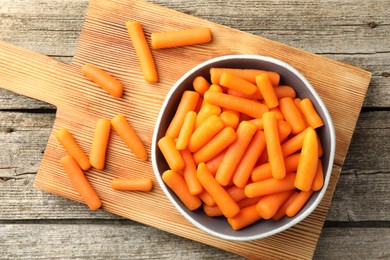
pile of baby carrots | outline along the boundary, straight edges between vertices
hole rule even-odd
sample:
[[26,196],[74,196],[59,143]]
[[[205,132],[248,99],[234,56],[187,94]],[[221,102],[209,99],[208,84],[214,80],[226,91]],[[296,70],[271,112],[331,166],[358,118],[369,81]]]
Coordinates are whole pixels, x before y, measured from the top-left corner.
[[193,90],[184,91],[174,116],[167,129],[165,134],[158,142],[158,146],[169,167],[162,175],[162,179],[178,197],[189,210],[196,210],[202,207],[206,215],[211,217],[224,216],[234,230],[239,230],[263,219],[272,219],[277,221],[286,216],[293,217],[299,212],[314,192],[321,189],[324,182],[323,169],[321,159],[323,151],[316,129],[325,125],[315,109],[310,99],[297,97],[294,89],[290,86],[279,85],[280,75],[274,72],[252,69],[210,68],[210,82],[200,75],[193,80]]

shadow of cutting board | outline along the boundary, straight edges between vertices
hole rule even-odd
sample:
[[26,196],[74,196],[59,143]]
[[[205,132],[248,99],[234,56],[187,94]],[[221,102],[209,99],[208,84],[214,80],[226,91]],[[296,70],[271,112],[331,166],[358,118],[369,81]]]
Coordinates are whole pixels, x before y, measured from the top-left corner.
[[[140,161],[132,154],[115,133],[111,134],[107,158],[107,165],[104,171],[90,170],[86,174],[104,203],[102,209],[180,236],[194,240],[250,258],[312,258],[347,151],[371,77],[370,73],[348,65],[272,41],[141,1],[117,0],[113,1],[91,0],[75,56],[71,65],[64,64],[42,55],[4,43],[0,43],[0,87],[53,104],[58,108],[56,118],[35,183],[35,187],[76,201],[82,201],[57,161],[66,154],[53,135],[60,128],[68,128],[85,152],[89,152],[96,120],[100,117],[111,118],[120,112],[125,115],[146,145],[149,155],[154,125],[164,98],[175,81],[188,70],[201,62],[220,55],[240,53],[272,56],[291,64],[307,77],[324,101],[334,121],[337,138],[336,157],[328,190],[318,209],[301,223],[280,234],[261,240],[240,243],[215,238],[197,229],[178,213],[155,182],[153,193],[121,192],[110,189],[108,185],[113,177],[154,177],[150,159],[146,162]],[[206,26],[212,28],[213,42],[209,44],[153,51],[160,79],[159,83],[153,84],[144,82],[139,65],[124,25],[127,20],[137,20],[142,23],[148,40],[151,32],[189,28],[196,26]],[[85,63],[92,63],[106,70],[125,84],[124,98],[114,99],[81,75],[80,66]]]

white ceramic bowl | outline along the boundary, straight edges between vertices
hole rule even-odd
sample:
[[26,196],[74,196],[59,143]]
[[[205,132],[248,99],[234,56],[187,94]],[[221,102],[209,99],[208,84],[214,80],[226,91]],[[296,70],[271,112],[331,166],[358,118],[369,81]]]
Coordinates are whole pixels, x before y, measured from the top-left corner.
[[[331,174],[335,152],[335,133],[333,124],[330,115],[321,99],[309,82],[305,78],[303,75],[290,65],[274,58],[256,55],[229,55],[216,58],[203,62],[189,71],[178,80],[173,86],[167,95],[163,104],[156,123],[152,143],[152,162],[155,175],[158,182],[165,194],[182,215],[198,228],[216,237],[228,240],[239,241],[246,241],[264,238],[268,236],[276,234],[289,228],[298,223],[308,216],[318,205],[326,192]],[[281,77],[281,84],[292,86],[295,90],[300,98],[310,98],[313,104],[326,125],[317,130],[323,146],[324,153],[322,158],[324,170],[324,185],[322,189],[314,194],[301,211],[293,218],[285,217],[279,221],[267,220],[261,220],[254,224],[238,231],[233,230],[224,217],[211,218],[206,215],[201,208],[193,212],[187,209],[174,193],[166,186],[161,177],[162,173],[169,168],[156,143],[163,136],[175,112],[183,92],[186,90],[193,89],[192,82],[195,77],[200,75],[208,79],[210,78],[209,69],[213,67],[259,69],[273,71],[279,73]]]

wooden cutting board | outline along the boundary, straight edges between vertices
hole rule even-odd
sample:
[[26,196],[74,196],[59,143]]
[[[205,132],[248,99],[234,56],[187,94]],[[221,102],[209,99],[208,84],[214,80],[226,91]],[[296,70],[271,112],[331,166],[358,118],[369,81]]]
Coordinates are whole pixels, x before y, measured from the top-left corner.
[[[265,239],[249,242],[235,242],[222,240],[206,234],[196,228],[181,216],[165,196],[155,181],[153,192],[118,192],[107,187],[113,177],[154,177],[150,160],[142,162],[132,154],[115,133],[111,134],[107,159],[107,165],[105,171],[89,170],[87,176],[103,201],[103,210],[191,239],[250,258],[312,258],[350,142],[371,77],[370,73],[361,69],[259,37],[142,1],[117,0],[113,1],[91,0],[75,56],[71,65],[64,64],[43,55],[0,42],[0,87],[53,104],[58,108],[56,118],[35,183],[35,187],[80,202],[80,198],[60,166],[59,159],[66,154],[54,137],[56,131],[64,127],[70,130],[84,151],[89,152],[96,120],[101,116],[110,119],[118,113],[125,115],[146,145],[149,155],[154,125],[165,95],[176,80],[188,70],[203,61],[221,55],[242,53],[271,56],[289,63],[305,75],[322,98],[333,118],[337,137],[337,148],[331,181],[326,194],[318,209],[302,222],[287,231]],[[153,51],[160,78],[159,83],[152,84],[144,82],[139,65],[124,25],[127,20],[137,20],[142,23],[148,40],[151,32],[189,28],[196,26],[207,26],[213,30],[213,42],[209,44]],[[125,84],[124,98],[114,99],[81,75],[80,68],[83,63],[93,63],[109,72]]]

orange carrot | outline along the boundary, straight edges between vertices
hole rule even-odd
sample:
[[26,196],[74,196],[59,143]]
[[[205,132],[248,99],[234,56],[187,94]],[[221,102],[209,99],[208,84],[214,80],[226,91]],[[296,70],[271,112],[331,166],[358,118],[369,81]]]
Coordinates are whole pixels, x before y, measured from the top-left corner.
[[223,72],[227,72],[231,74],[235,75],[255,84],[256,82],[256,76],[261,75],[259,74],[266,73],[270,77],[272,84],[272,85],[276,86],[279,85],[280,76],[278,73],[274,72],[252,69],[247,69],[225,68],[211,68],[210,70],[211,82],[214,83],[218,83]]
[[309,191],[301,191],[289,204],[285,212],[287,216],[292,217],[296,215],[302,208],[310,198],[313,193],[313,191],[311,190]]
[[283,86],[282,85],[275,87],[274,90],[277,97],[279,99],[286,97],[291,97],[293,99],[296,97],[296,93],[294,89],[292,87],[288,86]]
[[217,115],[218,117],[221,113],[221,108],[218,106],[213,105],[208,103],[205,103],[201,108],[196,118],[195,128],[197,128],[208,118],[212,115]]
[[212,115],[204,121],[193,133],[191,137],[188,145],[188,149],[192,152],[196,152],[197,151],[201,148],[208,142],[218,133],[224,128],[224,124],[221,118],[215,115]]
[[233,96],[227,94],[207,91],[204,95],[204,100],[212,104],[232,110],[240,112],[248,115],[254,118],[260,118],[264,112],[268,111],[268,107],[266,105],[259,103],[255,101],[242,98]]
[[91,64],[86,64],[81,67],[82,74],[94,82],[100,87],[106,91],[112,96],[116,98],[118,98],[122,97],[123,91],[123,87],[122,83],[103,70]]
[[285,178],[279,180],[277,179],[272,178],[257,182],[251,183],[247,185],[246,186],[244,190],[247,197],[250,198],[281,192],[295,189],[294,182],[294,181],[296,174],[294,173],[288,173]]
[[197,168],[191,153],[190,153],[188,149],[183,149],[185,150],[180,151],[180,153],[185,163],[185,166],[183,170],[183,176],[190,192],[192,195],[196,195],[200,194],[203,190],[202,186],[197,178],[196,174]]
[[149,191],[152,189],[153,185],[152,180],[149,178],[116,178],[111,181],[110,186],[112,189],[124,191]]
[[252,205],[257,204],[261,197],[256,197],[252,198],[245,198],[237,202],[238,205],[241,209]]
[[178,197],[188,209],[192,211],[195,210],[201,206],[202,204],[201,200],[196,196],[191,194],[185,182],[184,178],[180,174],[176,172],[171,170],[167,170],[162,174],[162,178],[163,180],[167,185]]
[[188,111],[186,115],[178,136],[176,143],[176,147],[178,150],[182,150],[186,148],[188,145],[191,136],[194,130],[196,121],[197,115],[194,111]]
[[254,93],[250,95],[246,95],[240,92],[236,91],[232,89],[227,89],[226,93],[230,95],[231,95],[244,98],[246,99],[255,100],[259,100],[263,99],[262,93],[261,95],[259,88]]
[[265,138],[269,160],[272,171],[272,176],[276,179],[282,179],[286,175],[286,171],[285,167],[284,160],[281,148],[279,134],[277,121],[273,112],[266,112],[263,116],[263,123]]
[[151,34],[151,44],[154,49],[169,48],[184,46],[198,44],[202,44],[211,42],[212,38],[212,34],[210,28],[202,27],[197,28],[193,28],[184,30],[171,31],[154,33]]
[[302,147],[301,154],[298,166],[296,177],[294,184],[296,188],[305,191],[310,191],[317,169],[318,157],[318,145],[315,131],[313,128],[309,127],[304,139]]
[[278,126],[278,130],[280,142],[283,142],[290,134],[292,130],[292,128],[290,124],[283,120],[277,120]]
[[173,138],[177,138],[178,136],[186,115],[188,111],[193,111],[197,105],[198,99],[199,99],[199,95],[197,92],[193,91],[184,91],[177,109],[173,118],[170,123],[165,135],[169,136]]
[[226,149],[220,153],[216,156],[207,162],[206,161],[206,165],[209,169],[212,174],[215,175],[222,161],[227,149]]
[[[235,186],[230,187],[232,188],[227,189],[227,191],[232,198],[236,201],[240,208],[243,208],[239,205],[248,205],[250,203],[254,204],[255,202],[246,201],[242,203],[240,203],[242,200],[246,198],[244,191],[244,190],[239,188]],[[223,216],[222,212],[217,205],[211,206],[204,204],[203,209],[207,216],[212,217]],[[257,198],[256,203],[258,200]]]
[[215,83],[214,83],[210,86],[209,91],[212,91],[222,93],[224,92],[222,87],[219,85]]
[[205,190],[202,190],[204,191],[197,196],[204,202],[204,204],[210,207],[212,207],[216,205],[214,200],[209,193]]
[[308,127],[309,125],[301,109],[299,103],[300,105],[301,99],[299,98],[295,98],[294,101],[295,105],[297,106],[298,110],[301,115],[302,118],[305,123],[305,126]]
[[234,230],[239,230],[252,224],[261,219],[260,215],[256,209],[256,204],[243,208],[242,208],[240,212],[235,216],[230,218],[228,218],[228,221],[231,226]]
[[95,129],[93,141],[91,147],[90,155],[89,160],[91,165],[95,168],[101,170],[104,168],[105,164],[106,153],[107,149],[110,132],[111,128],[111,124],[109,120],[102,118],[101,118],[97,120],[97,121]]
[[233,182],[237,187],[244,188],[248,181],[255,165],[262,152],[263,152],[266,146],[265,142],[264,131],[258,130],[252,139],[246,150],[235,171],[233,177]]
[[279,106],[285,120],[286,121],[291,125],[292,129],[292,133],[295,135],[303,131],[306,127],[305,123],[298,109],[295,104],[293,99],[290,97],[286,97],[279,100],[280,106]]
[[232,143],[235,141],[236,137],[236,133],[233,128],[229,127],[226,127],[216,135],[207,143],[201,148],[193,154],[194,161],[198,164],[201,162],[206,162],[210,160],[216,156],[220,153]]
[[256,118],[254,119],[248,120],[248,122],[256,126],[257,128],[257,130],[263,130],[263,122],[262,118]]
[[203,96],[199,96],[198,101],[194,109],[192,110],[197,113],[198,113],[202,107],[204,103]]
[[209,89],[210,85],[210,83],[202,76],[197,76],[193,81],[193,86],[196,92],[197,92],[202,96],[203,96],[205,92]]
[[308,128],[305,129],[305,130],[294,136],[289,139],[283,143],[281,147],[282,149],[283,156],[286,157],[294,153],[302,148],[303,141],[306,134],[308,130]]
[[158,81],[158,76],[154,60],[148,44],[145,37],[142,26],[139,21],[127,21],[126,24],[127,30],[134,48],[137,56],[139,60],[144,79],[148,82],[154,83]]
[[286,216],[286,214],[285,212],[288,206],[295,198],[299,193],[300,192],[294,191],[293,192],[290,196],[279,208],[272,218],[274,221],[278,221],[285,216]]
[[211,206],[206,205],[208,204],[204,204],[203,207],[203,209],[206,215],[210,217],[216,217],[223,216],[223,214],[222,212],[217,205]]
[[237,204],[223,187],[215,180],[213,176],[204,163],[199,163],[197,171],[197,176],[204,189],[211,195],[216,204],[227,218],[235,216],[240,210],[239,206]]
[[55,134],[56,138],[61,144],[68,153],[70,155],[75,159],[81,168],[81,169],[85,171],[90,169],[91,165],[87,156],[79,146],[71,134],[67,129],[63,128],[64,129],[61,129]]
[[283,115],[280,110],[279,107],[274,107],[269,109],[270,112],[274,112],[275,114],[276,119],[279,120],[283,120],[284,122],[284,118]]
[[171,170],[175,171],[179,171],[185,168],[185,162],[182,157],[180,153],[176,148],[175,142],[172,138],[168,136],[163,136],[158,142],[158,146],[166,161]]
[[309,125],[315,129],[324,125],[324,123],[319,115],[315,109],[310,99],[306,98],[303,98],[299,105]]
[[323,169],[322,160],[320,159],[318,159],[316,174],[313,180],[312,186],[310,190],[317,191],[321,189],[324,183]]
[[219,84],[224,87],[240,92],[246,95],[250,95],[255,93],[257,89],[256,85],[242,78],[226,72],[223,72],[220,78]]
[[268,153],[267,149],[265,149],[260,156],[257,163],[259,165],[266,163],[270,162],[268,160]]
[[60,161],[61,164],[69,178],[73,186],[77,191],[81,197],[91,210],[96,210],[100,208],[102,204],[96,192],[91,185],[79,165],[72,156],[68,155],[62,157]]
[[269,108],[273,108],[278,106],[279,104],[278,99],[274,90],[274,88],[268,75],[269,74],[264,73],[259,75],[256,78],[256,83],[263,97],[266,104]]
[[236,129],[239,123],[239,115],[233,111],[232,111],[226,110],[228,111],[223,111],[220,115],[220,117],[224,123],[225,125],[225,127],[231,127],[234,129]]
[[256,206],[256,209],[260,215],[263,219],[269,219],[273,217],[277,211],[287,199],[291,196],[294,191],[292,190],[288,190],[290,191],[287,191],[271,194],[266,195],[260,198],[260,199]]
[[246,196],[243,188],[240,188],[236,186],[232,186],[227,189],[226,190],[230,196],[231,196],[234,201],[238,202],[242,200],[243,199],[247,198]]
[[123,114],[117,114],[111,121],[111,123],[114,129],[125,143],[136,156],[142,160],[145,161],[147,160],[148,156],[144,145],[139,137],[132,127],[131,127],[126,119]]
[[229,147],[225,155],[221,164],[216,173],[215,178],[218,183],[225,186],[229,184],[237,167],[239,162],[243,156],[252,138],[256,132],[257,128],[253,125],[243,120],[239,125],[236,132],[237,137],[233,143]]

